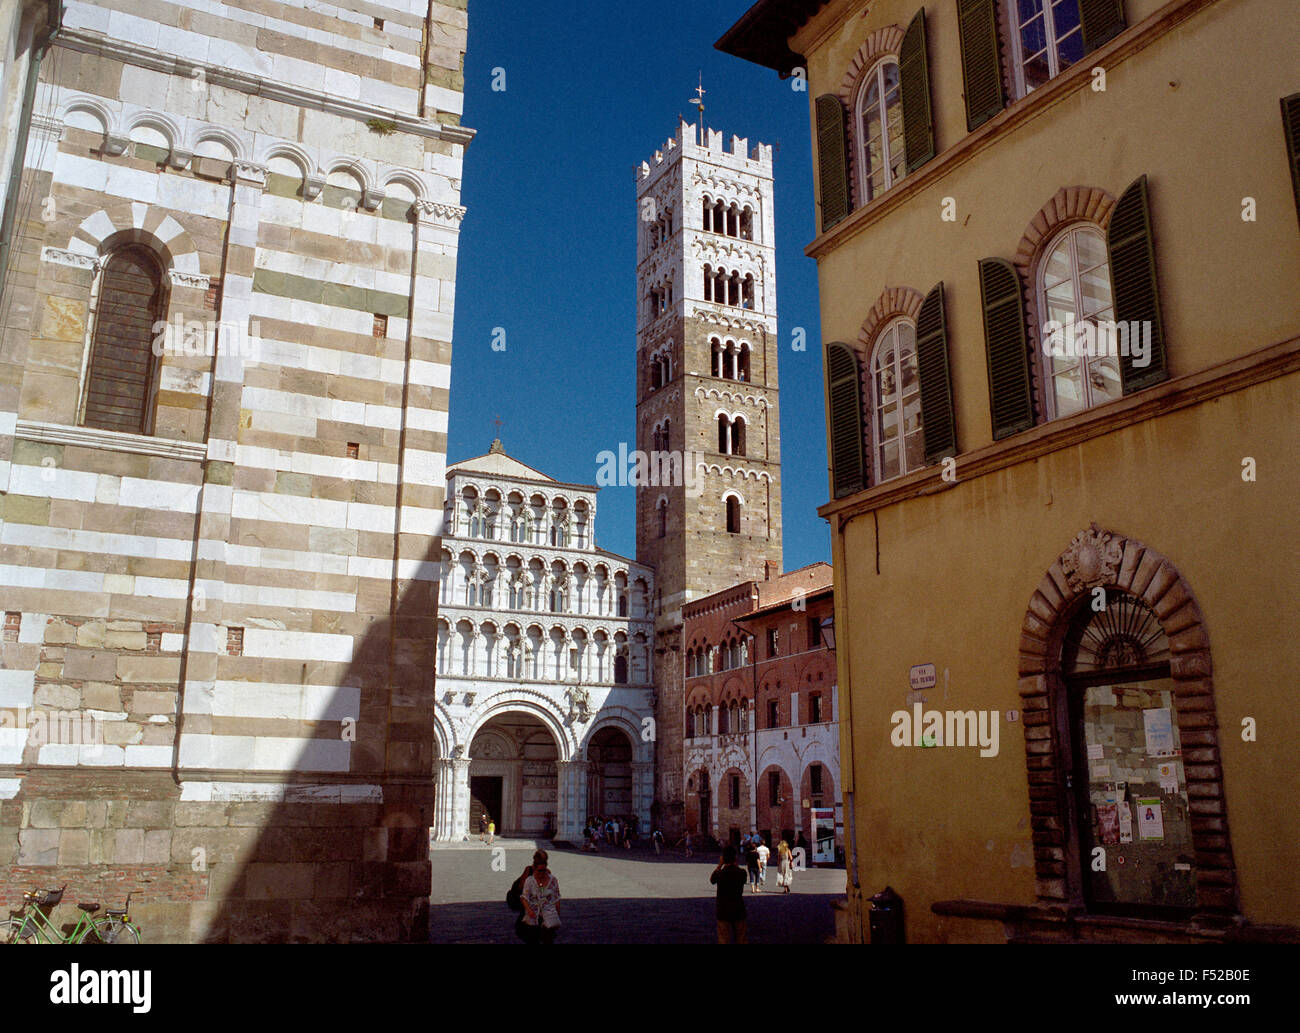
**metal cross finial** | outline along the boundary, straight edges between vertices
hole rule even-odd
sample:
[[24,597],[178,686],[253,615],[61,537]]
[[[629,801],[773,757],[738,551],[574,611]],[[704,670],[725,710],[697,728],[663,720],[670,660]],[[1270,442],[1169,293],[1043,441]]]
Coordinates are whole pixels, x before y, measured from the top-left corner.
[[500,429],[502,421],[498,414],[494,421],[497,429],[497,435],[499,438]]
[[699,81],[696,92],[697,96],[688,100],[691,104],[696,105],[702,117],[704,109],[703,95],[706,92],[702,85],[702,72],[701,70]]

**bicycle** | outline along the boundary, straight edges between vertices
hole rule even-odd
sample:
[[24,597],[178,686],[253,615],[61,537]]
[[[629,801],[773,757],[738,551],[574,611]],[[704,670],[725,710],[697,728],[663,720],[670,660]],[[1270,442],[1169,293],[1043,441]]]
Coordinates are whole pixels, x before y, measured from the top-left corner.
[[75,927],[67,936],[62,935],[42,908],[52,909],[61,902],[67,885],[57,890],[31,891],[24,894],[24,907],[17,917],[0,922],[0,944],[27,944],[46,943],[85,944],[141,943],[139,927],[131,923],[128,912],[131,893],[122,909],[106,909],[102,915],[94,915],[100,908],[99,903],[81,903],[77,906],[82,913]]

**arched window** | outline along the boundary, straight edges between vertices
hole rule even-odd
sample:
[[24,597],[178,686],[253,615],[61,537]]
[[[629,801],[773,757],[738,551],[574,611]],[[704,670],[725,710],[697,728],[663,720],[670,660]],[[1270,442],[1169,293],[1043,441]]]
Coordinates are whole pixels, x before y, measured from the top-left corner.
[[1011,4],[1013,54],[1018,94],[1022,96],[1048,81],[1084,55],[1084,43],[1081,25],[1079,0],[1018,0]]
[[726,500],[726,529],[727,533],[740,534],[740,525],[741,507],[740,500],[735,496],[729,496]]
[[[1077,223],[1065,229],[1041,254],[1037,279],[1039,311],[1045,316],[1044,329],[1060,327],[1045,343],[1053,353],[1044,357],[1049,416],[1063,416],[1122,397],[1119,359],[1106,336],[1097,334],[1097,323],[1112,325],[1115,317],[1106,239],[1098,228],[1089,223]],[[1108,346],[1101,350],[1095,345],[1104,343]]]
[[628,680],[628,662],[626,656],[620,655],[615,657],[614,668],[614,680],[615,684],[627,684]]
[[750,362],[751,358],[751,350],[748,344],[742,344],[739,351],[738,357],[737,374],[736,378],[740,381],[745,382],[749,382],[751,377]]
[[920,469],[924,464],[924,440],[921,423],[921,401],[915,342],[915,326],[910,320],[900,319],[889,324],[878,339],[872,361],[872,402],[876,483]]
[[719,734],[729,734],[731,730],[730,715],[729,707],[721,706],[718,712],[718,730]]
[[731,427],[731,454],[742,457],[746,455],[746,422],[743,417],[737,416]]
[[720,413],[717,417],[718,439],[718,452],[722,454],[730,454],[730,422],[727,416]]
[[115,250],[107,259],[99,291],[81,424],[89,427],[135,434],[152,434],[155,396],[157,388],[157,364],[153,354],[154,324],[166,315],[165,280],[161,266],[150,250],[138,245],[128,245]]
[[666,537],[667,531],[668,506],[666,500],[660,500],[657,508],[658,526],[658,537],[662,538]]
[[862,81],[855,107],[855,123],[857,130],[857,162],[860,173],[859,187],[863,201],[869,201],[891,187],[905,173],[905,162],[899,68],[897,58],[888,57],[876,64]]
[[629,604],[627,596],[625,593],[620,593],[618,599],[618,617],[628,617],[628,612]]

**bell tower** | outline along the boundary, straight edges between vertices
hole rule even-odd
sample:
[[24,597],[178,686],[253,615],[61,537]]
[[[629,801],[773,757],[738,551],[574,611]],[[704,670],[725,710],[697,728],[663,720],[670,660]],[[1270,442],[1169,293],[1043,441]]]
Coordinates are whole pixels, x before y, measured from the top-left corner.
[[772,146],[733,137],[725,147],[721,132],[681,122],[676,135],[639,168],[637,195],[637,449],[648,457],[649,483],[639,480],[637,502],[637,561],[656,568],[656,686],[658,698],[657,798],[665,831],[677,831],[681,821],[684,668],[681,635],[683,604],[744,581],[764,579],[769,561],[782,565],[781,502]]

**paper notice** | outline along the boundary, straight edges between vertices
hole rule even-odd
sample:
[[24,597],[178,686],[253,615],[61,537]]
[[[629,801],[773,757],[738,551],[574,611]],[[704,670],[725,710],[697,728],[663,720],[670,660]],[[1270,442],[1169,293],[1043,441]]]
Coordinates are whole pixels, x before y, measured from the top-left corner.
[[1163,820],[1160,800],[1153,798],[1143,798],[1136,801],[1138,810],[1139,838],[1144,841],[1153,840],[1163,840]]
[[1122,800],[1118,805],[1119,829],[1119,843],[1129,843],[1133,842],[1131,807],[1127,800]]
[[1167,708],[1143,709],[1147,755],[1157,757],[1173,756],[1174,749],[1171,711]]
[[1107,762],[1101,764],[1095,764],[1091,766],[1090,776],[1092,780],[1110,779],[1110,766]]
[[1178,789],[1178,778],[1176,761],[1158,764],[1158,779],[1160,787],[1164,792],[1176,793]]
[[1089,743],[1087,746],[1087,758],[1090,760],[1101,760],[1104,755],[1103,745],[1099,743]]
[[1118,807],[1111,804],[1097,807],[1098,825],[1098,833],[1100,842],[1105,845],[1117,845],[1120,841],[1119,812]]

